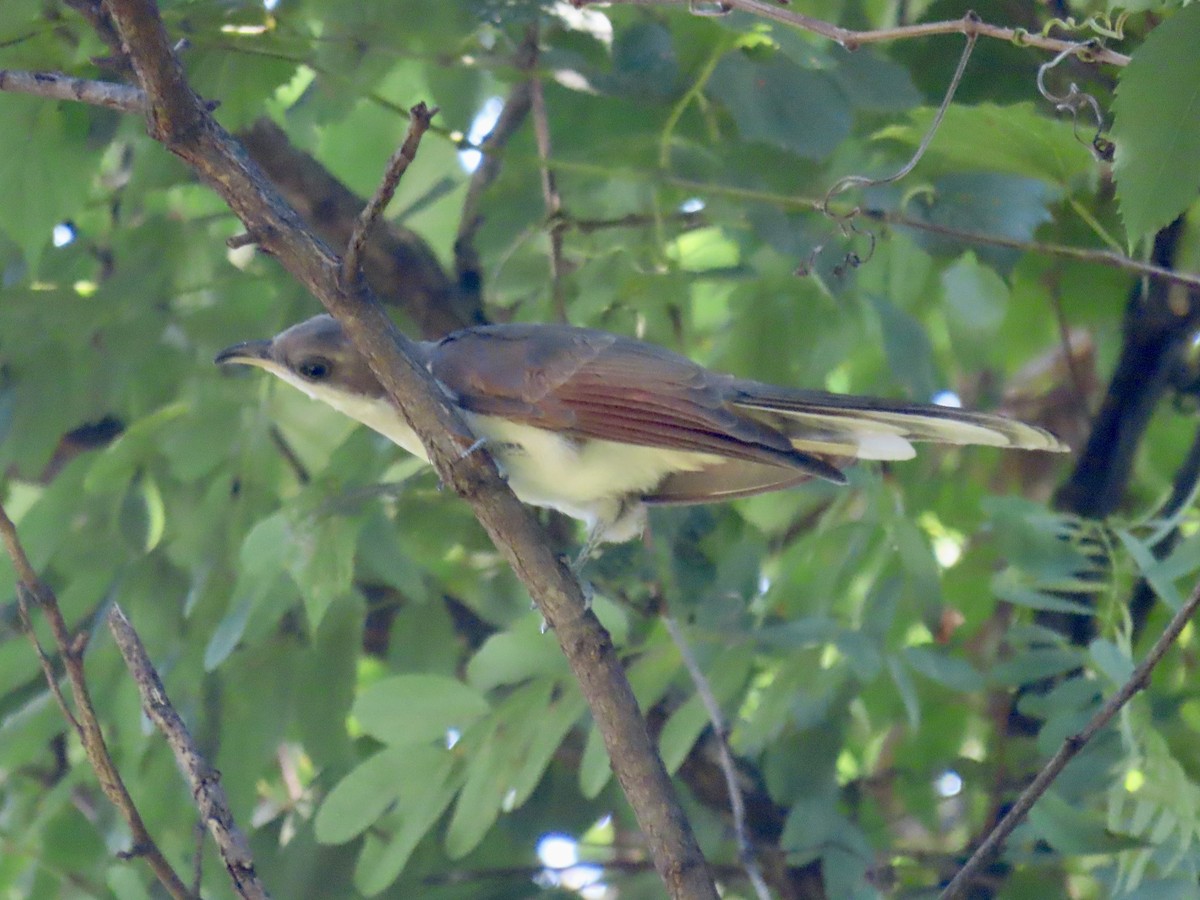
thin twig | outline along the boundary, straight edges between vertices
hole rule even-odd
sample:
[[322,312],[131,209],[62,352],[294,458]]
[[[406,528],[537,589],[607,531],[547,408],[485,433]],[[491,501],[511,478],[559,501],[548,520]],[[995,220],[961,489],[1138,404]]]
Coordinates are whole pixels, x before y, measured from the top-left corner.
[[620,217],[603,219],[577,219],[564,217],[566,228],[584,235],[588,235],[605,230],[654,226],[660,223],[679,223],[685,230],[701,227],[706,224],[706,218],[702,212],[693,212],[679,211],[666,215],[631,213]]
[[740,860],[759,900],[771,900],[771,895],[758,863],[747,826],[745,805],[734,762],[728,746],[728,730],[719,704],[709,682],[678,623],[672,616],[663,614],[661,618],[687,670],[712,725],[718,750],[719,765],[725,778]]
[[[865,208],[860,212],[865,218],[936,234],[969,244],[1000,247],[1044,256],[1065,258],[1122,270],[1141,276],[1200,290],[1200,274],[1176,271],[1134,259],[1114,251],[1019,239],[964,229],[927,221],[896,211]],[[801,209],[821,212],[822,200],[810,197],[784,195],[770,191],[707,182],[656,172],[637,172],[626,169],[624,174],[650,181],[660,181],[703,195],[719,196],[769,204],[785,209]],[[592,173],[601,170],[598,166],[560,160],[554,164],[559,170]],[[611,170],[604,168],[604,173],[611,175]]]
[[456,270],[461,286],[464,276],[477,278],[480,266],[474,244],[476,234],[483,221],[481,211],[483,194],[499,174],[504,150],[509,140],[524,121],[531,107],[533,78],[530,74],[537,59],[537,26],[531,25],[526,30],[525,36],[517,50],[514,61],[515,67],[523,76],[514,82],[493,128],[480,145],[481,160],[469,182],[463,204],[459,228],[455,242]]
[[341,276],[344,284],[353,285],[359,280],[361,255],[369,232],[392,198],[402,176],[415,157],[421,139],[438,110],[435,106],[432,110],[422,101],[409,110],[410,123],[404,141],[390,159],[379,187],[363,209],[355,223],[347,249],[342,261]]
[[530,78],[533,124],[539,160],[539,166],[549,240],[549,263],[552,291],[552,308],[559,321],[567,321],[564,279],[566,272],[563,256],[563,236],[565,225],[562,216],[562,201],[557,185],[556,175],[550,165],[551,141],[543,86],[540,79],[535,75]]
[[24,93],[59,100],[71,100],[125,112],[142,113],[145,107],[145,95],[140,89],[117,83],[76,78],[58,73],[0,69],[0,91]]
[[872,219],[952,238],[970,244],[993,246],[1053,257],[1057,257],[1119,269],[1143,276],[1200,290],[1200,274],[1179,272],[1139,260],[1108,250],[1076,247],[1049,242],[1030,241],[956,228],[911,217],[902,213],[865,209],[862,215]]
[[[176,900],[193,900],[194,896],[166,859],[150,834],[109,753],[85,678],[83,666],[83,642],[72,637],[54,593],[37,575],[21,543],[14,524],[0,503],[0,534],[15,571],[18,583],[17,596],[21,621],[39,659],[52,694],[79,737],[102,790],[123,817],[131,833],[132,849],[125,855],[144,857],[168,893]],[[72,712],[58,686],[58,679],[34,632],[30,608],[35,605],[40,608],[50,626],[56,648],[62,660],[75,703],[76,711]]]
[[238,896],[252,900],[266,900],[269,896],[258,878],[248,841],[235,822],[217,772],[201,755],[181,717],[172,705],[156,670],[150,661],[143,644],[119,605],[114,603],[107,616],[109,629],[141,696],[144,711],[165,737],[189,786],[202,818],[214,840]]
[[[1120,66],[1127,65],[1131,57],[1099,46],[1090,41],[1069,41],[1031,33],[1026,30],[990,25],[969,14],[960,19],[915,24],[881,29],[860,30],[847,29],[829,22],[811,17],[779,5],[771,0],[720,0],[727,10],[740,10],[823,36],[850,50],[869,44],[882,43],[949,34],[975,35],[1054,52],[1069,50],[1081,58],[1092,62]],[[580,7],[602,2],[644,6],[678,5],[693,2],[693,0],[572,0],[573,4]]]
[[1139,692],[1148,686],[1153,669],[1159,664],[1200,605],[1200,583],[1187,601],[1175,614],[1146,656],[1123,685],[1088,722],[1082,730],[1066,738],[1056,753],[1045,765],[1004,816],[992,829],[940,895],[939,900],[953,900],[962,896],[981,867],[992,857],[1037,801],[1043,795],[1069,762]]
[[[852,187],[873,187],[897,182],[907,176],[923,157],[939,128],[960,84],[977,39],[975,35],[968,33],[958,64],[941,102],[924,135],[910,158],[892,175],[876,178],[859,175],[842,176],[827,192],[822,203],[822,212],[827,216],[833,216],[829,208],[830,202],[837,196]],[[860,214],[857,206],[848,213],[836,215],[840,219],[849,219]]]
[[285,461],[299,484],[305,485],[311,482],[311,476],[307,468],[281,430],[276,424],[272,424],[269,429],[270,439]]

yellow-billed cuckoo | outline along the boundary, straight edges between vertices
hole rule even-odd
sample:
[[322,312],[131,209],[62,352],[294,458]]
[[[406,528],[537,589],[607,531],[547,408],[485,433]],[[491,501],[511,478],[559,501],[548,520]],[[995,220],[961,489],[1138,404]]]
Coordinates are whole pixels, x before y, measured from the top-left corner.
[[[623,542],[642,533],[647,505],[713,502],[791,487],[811,477],[846,483],[838,465],[854,459],[903,460],[916,455],[911,441],[984,445],[1059,452],[1068,449],[1046,430],[997,416],[945,407],[784,388],[716,373],[661,347],[609,333],[563,325],[509,324],[467,328],[438,341],[418,344],[420,359],[494,458],[517,497],[526,503],[551,508],[588,523],[593,541]],[[387,397],[367,364],[332,317],[321,315],[287,329],[272,339],[241,343],[219,353],[215,362],[257,365],[426,460],[422,444]]]

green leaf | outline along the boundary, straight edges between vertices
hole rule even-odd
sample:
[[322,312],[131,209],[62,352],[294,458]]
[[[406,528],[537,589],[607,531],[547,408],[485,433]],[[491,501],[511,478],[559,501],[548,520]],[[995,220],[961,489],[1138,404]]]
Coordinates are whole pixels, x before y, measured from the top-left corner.
[[886,659],[888,671],[896,687],[905,710],[909,727],[915,730],[920,727],[921,715],[920,704],[916,689],[906,667],[902,663],[899,657],[888,655]]
[[510,784],[511,797],[509,803],[514,808],[524,804],[538,785],[546,769],[568,732],[586,711],[587,705],[577,684],[573,681],[559,680],[555,693],[548,706],[538,718],[538,727],[532,731],[529,742],[522,754],[524,762]]
[[928,646],[912,646],[904,649],[905,660],[913,670],[953,690],[967,692],[982,690],[985,685],[983,677],[965,660],[952,656]]
[[894,113],[914,107],[921,102],[921,95],[912,81],[907,69],[872,49],[863,47],[850,51],[836,45],[831,48],[830,55],[836,64],[831,73],[855,109]]
[[1024,650],[994,666],[988,674],[988,679],[992,683],[1004,686],[1019,686],[1062,674],[1080,666],[1082,662],[1078,650],[1064,648],[1039,648]]
[[[476,847],[503,809],[511,809],[517,802],[517,781],[523,776],[528,777],[525,767],[529,749],[541,729],[541,724],[550,706],[555,685],[551,679],[543,679],[518,689],[500,705],[486,724],[486,734],[469,759],[465,783],[458,797],[446,834],[446,851],[451,858],[458,859]],[[473,744],[468,735],[462,743]]]
[[287,548],[287,569],[301,590],[310,627],[316,630],[332,602],[352,590],[354,563],[360,520],[331,515],[306,519],[293,529]]
[[872,295],[870,299],[879,319],[879,326],[889,366],[893,374],[905,387],[910,397],[923,402],[929,400],[940,388],[943,383],[934,360],[933,348],[925,328],[919,320],[881,296]]
[[849,132],[851,121],[850,108],[835,80],[827,73],[801,67],[780,53],[774,53],[764,60],[752,59],[740,50],[723,56],[707,87],[708,92],[721,101],[733,117],[743,140],[767,142],[808,159],[819,160],[829,156]]
[[355,868],[354,881],[358,889],[368,896],[381,892],[400,875],[417,845],[436,823],[452,800],[460,782],[454,770],[453,754],[439,747],[404,747],[407,764],[396,780],[396,801],[394,811],[386,816],[377,835],[369,832]]
[[0,110],[0,229],[19,245],[28,260],[35,266],[44,249],[49,247],[53,225],[74,218],[87,202],[90,185],[101,156],[86,145],[84,138],[95,121],[109,118],[113,113],[90,109],[81,104],[55,103],[44,98],[6,94]]
[[579,767],[579,785],[581,794],[588,799],[596,798],[612,777],[611,763],[599,729],[593,726],[588,732],[583,754]]
[[[988,170],[1039,179],[1065,187],[1077,178],[1094,171],[1095,162],[1086,143],[1077,136],[1068,117],[1052,118],[1043,105],[1030,102],[1001,107],[991,103],[972,105],[954,104],[949,107],[922,164],[924,172],[929,168]],[[935,110],[928,107],[909,112],[909,124],[888,125],[873,136],[881,140],[897,140],[915,149],[931,125]]]
[[1117,529],[1116,534],[1136,565],[1140,574],[1151,587],[1156,595],[1160,598],[1174,611],[1182,607],[1184,600],[1162,562],[1156,559],[1151,548],[1125,529]]
[[947,318],[961,332],[971,335],[987,335],[997,330],[1002,323],[1008,306],[1009,292],[1004,282],[994,270],[979,263],[973,252],[967,252],[942,274],[942,280]]
[[739,253],[737,244],[730,240],[721,229],[709,227],[691,230],[684,233],[664,247],[665,256],[677,264],[681,270],[689,272],[703,272],[715,269],[732,268],[739,263]]
[[400,792],[400,785],[409,773],[413,758],[428,748],[394,747],[382,750],[355,767],[333,787],[322,803],[314,821],[314,829],[318,842],[329,844],[343,843],[352,839],[374,823],[396,800]]
[[597,86],[608,92],[651,102],[665,101],[675,93],[679,77],[679,69],[671,33],[659,23],[642,21],[622,30],[613,40],[612,53],[612,74],[596,78]]
[[[685,703],[672,713],[663,727],[658,740],[660,754],[669,773],[674,773],[683,762],[702,732],[712,726],[711,718],[698,693],[694,693]],[[755,656],[745,648],[735,647],[726,649],[704,668],[713,696],[723,707],[738,694],[752,673]]]
[[1022,581],[1020,573],[1010,567],[992,577],[991,590],[998,598],[1018,606],[1045,611],[1090,615],[1094,613],[1093,609],[1084,603],[1041,590]]
[[1142,45],[1134,50],[1130,64],[1121,70],[1113,109],[1114,171],[1118,203],[1130,244],[1165,226],[1195,201],[1200,185],[1200,53],[1200,4],[1187,5],[1153,29]]
[[780,839],[780,846],[790,853],[814,855],[837,829],[839,824],[839,817],[836,806],[823,797],[803,798],[791,806]]
[[1143,846],[1143,842],[1124,835],[1113,834],[1097,816],[1089,814],[1077,804],[1069,802],[1052,791],[1042,796],[1029,812],[1029,822],[1037,834],[1060,853],[1072,855],[1087,855],[1118,852]]
[[487,691],[504,684],[516,684],[536,675],[567,673],[566,659],[556,642],[531,624],[524,624],[515,629],[491,635],[467,665],[467,682],[480,691]]
[[87,492],[102,493],[120,490],[157,451],[157,446],[161,435],[180,417],[188,413],[188,404],[180,402],[167,405],[135,421],[91,463],[84,485]]
[[[976,232],[1023,241],[1031,240],[1037,228],[1052,219],[1050,207],[1063,193],[1061,189],[1042,180],[983,170],[949,173],[936,179],[930,192],[917,195],[908,205],[907,212],[916,218],[955,232]],[[909,232],[917,243],[931,252],[959,255],[962,243],[956,238],[948,238],[920,230]],[[975,251],[980,258],[1004,272],[1013,267],[1020,258],[1020,251],[982,246]]]
[[1115,684],[1121,685],[1128,681],[1135,667],[1133,661],[1127,653],[1111,641],[1098,637],[1089,644],[1089,652],[1097,668]]
[[387,743],[397,745],[421,744],[433,740],[443,740],[450,729],[462,730],[489,711],[489,705],[483,696],[458,680],[438,675],[412,674],[388,677],[369,686],[356,698],[352,712],[365,732]]
[[146,888],[138,871],[134,868],[125,864],[114,864],[107,869],[105,882],[114,896],[119,897],[123,900],[150,900],[150,895]]

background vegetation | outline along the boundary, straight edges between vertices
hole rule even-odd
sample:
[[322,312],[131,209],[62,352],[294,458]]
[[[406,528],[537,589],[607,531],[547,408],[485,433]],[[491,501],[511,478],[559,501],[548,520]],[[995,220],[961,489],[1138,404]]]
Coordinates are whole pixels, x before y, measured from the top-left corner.
[[[1046,759],[1125,681],[1197,578],[1200,538],[1190,502],[1200,465],[1195,419],[1200,243],[1186,216],[1200,185],[1200,6],[988,3],[974,7],[984,23],[1019,30],[1015,42],[980,36],[943,121],[911,174],[825,199],[844,175],[889,176],[913,156],[953,81],[965,41],[947,28],[847,49],[785,18],[792,7],[655,3],[574,6],[548,0],[191,2],[159,4],[190,83],[314,228],[338,250],[421,100],[441,108],[365,261],[369,280],[409,335],[431,337],[473,322],[557,320],[644,336],[719,369],[778,383],[999,409],[1054,430],[1076,449],[1070,458],[933,448],[910,463],[855,468],[849,489],[816,484],[731,505],[656,512],[647,542],[611,549],[589,568],[596,614],[612,635],[699,840],[727,896],[752,896],[738,856],[714,730],[667,624],[679,623],[722,708],[746,806],[745,833],[776,897],[935,896]],[[90,0],[4,0],[0,31],[0,221],[0,451],[4,504],[73,631],[88,638],[84,672],[114,760],[164,857],[186,874],[198,848],[196,806],[103,624],[116,601],[138,631],[199,748],[216,769],[274,897],[522,897],[535,895],[662,896],[656,876],[575,680],[524,591],[462,502],[393,446],[264,376],[228,377],[210,364],[215,351],[318,313],[314,299],[267,254],[225,244],[243,225],[193,171],[148,137],[143,117],[14,86],[15,69],[137,84],[105,6]],[[972,897],[1194,897],[1200,868],[1200,709],[1196,635],[1189,625],[1135,700],[1075,758],[971,886]],[[160,892],[130,841],[50,692],[12,599],[0,620],[0,889],[6,897],[150,897]],[[875,29],[962,17],[953,3],[816,1],[802,12],[846,28]],[[232,895],[221,861],[210,851],[198,859],[205,897]],[[1043,29],[1065,41],[1104,40],[1098,63],[1038,40]],[[588,867],[552,868],[542,838],[552,833]],[[547,521],[564,553],[581,538],[571,523]]]

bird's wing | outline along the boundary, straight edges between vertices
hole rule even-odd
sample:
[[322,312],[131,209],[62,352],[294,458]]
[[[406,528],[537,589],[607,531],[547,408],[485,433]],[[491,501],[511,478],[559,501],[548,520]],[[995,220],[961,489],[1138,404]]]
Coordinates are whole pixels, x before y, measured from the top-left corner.
[[466,410],[485,415],[494,415],[582,439],[594,439],[704,453],[793,470],[843,483],[841,471],[804,449],[797,449],[784,433],[752,414],[744,414],[727,402],[731,378],[711,373],[687,359],[657,346],[603,332],[553,325],[505,325],[474,328],[453,334],[431,349],[430,370]]
[[725,459],[702,470],[671,473],[649,493],[641,497],[643,502],[653,505],[680,505],[724,501],[792,487],[810,478],[809,474],[793,469],[736,459]]

